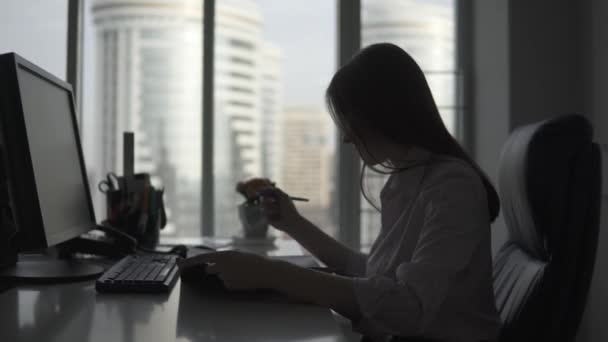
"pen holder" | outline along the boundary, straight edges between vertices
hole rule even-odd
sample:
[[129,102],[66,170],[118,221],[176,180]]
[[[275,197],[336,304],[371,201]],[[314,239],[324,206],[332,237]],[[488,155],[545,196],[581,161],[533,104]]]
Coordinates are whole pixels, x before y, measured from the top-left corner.
[[106,194],[107,216],[106,223],[134,237],[142,247],[152,248],[158,244],[160,231],[167,223],[163,197],[164,190],[153,187],[150,182],[150,175],[145,173],[136,174],[130,177],[118,176],[109,172],[107,179],[99,183],[99,190]]
[[238,206],[238,213],[243,229],[243,237],[250,239],[261,239],[266,238],[268,230],[269,224],[260,206],[256,204],[246,202]]

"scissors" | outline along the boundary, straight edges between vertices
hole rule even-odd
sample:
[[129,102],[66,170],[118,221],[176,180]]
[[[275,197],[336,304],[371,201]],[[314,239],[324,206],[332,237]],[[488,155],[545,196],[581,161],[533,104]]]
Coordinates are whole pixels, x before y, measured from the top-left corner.
[[99,182],[98,187],[99,191],[100,191],[105,194],[106,193],[120,189],[120,180],[118,176],[113,172],[109,172],[106,176],[106,179]]

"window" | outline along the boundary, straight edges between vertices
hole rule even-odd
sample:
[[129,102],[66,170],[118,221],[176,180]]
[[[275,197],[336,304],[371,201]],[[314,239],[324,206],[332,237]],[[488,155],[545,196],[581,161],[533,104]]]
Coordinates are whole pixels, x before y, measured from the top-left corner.
[[[456,85],[458,73],[456,67],[456,52],[455,0],[362,0],[361,17],[361,31],[362,47],[379,42],[390,42],[403,48],[415,59],[424,72],[445,125],[453,135],[456,130]],[[361,204],[361,246],[368,249],[380,230],[380,216],[378,211],[363,198]],[[365,188],[375,205],[380,205],[378,195],[388,177],[369,170],[365,176]]]
[[50,0],[46,1],[26,0],[3,0],[0,15],[0,23],[2,23],[2,30],[0,30],[0,53],[16,52],[21,56],[55,75],[61,79],[66,80],[67,42],[68,16],[68,0]]
[[[83,141],[92,188],[110,170],[121,172],[121,134],[128,129],[136,133],[136,172],[151,172],[156,183],[165,187],[170,223],[163,233],[173,236],[199,236],[202,231],[222,237],[232,236],[240,230],[236,207],[243,199],[233,190],[237,181],[256,176],[269,177],[291,195],[310,198],[310,203],[297,204],[303,214],[337,237],[337,202],[348,200],[356,212],[358,196],[347,196],[344,183],[338,191],[334,174],[340,163],[345,168],[350,168],[346,150],[336,149],[337,134],[324,105],[324,91],[336,68],[338,49],[342,50],[341,59],[359,46],[359,28],[362,46],[383,41],[392,42],[404,48],[417,60],[425,72],[446,126],[454,135],[461,106],[456,95],[459,74],[455,56],[456,49],[455,0],[362,0],[358,1],[340,0],[222,0],[86,1],[84,6]],[[363,199],[360,208],[361,229],[356,228],[354,235],[368,248],[380,228],[379,214]],[[386,177],[370,174],[365,176],[366,188],[376,203]],[[203,30],[213,28],[213,54],[204,55]],[[202,146],[205,139],[211,140],[210,164],[203,165]],[[105,217],[104,200],[100,194],[94,193],[98,217]],[[214,20],[204,24],[204,5],[214,4]],[[211,79],[213,74],[212,92],[204,95],[213,101],[203,101],[203,84]],[[203,58],[211,56],[213,70],[203,73]],[[204,215],[212,217],[213,226],[201,228]],[[352,190],[360,184],[350,176],[344,178]],[[342,27],[342,41],[337,40],[337,27]],[[346,26],[337,24],[341,14],[345,17]],[[350,19],[360,12],[362,22]],[[202,110],[212,102],[213,112]],[[213,125],[202,127],[210,117]],[[205,188],[208,176],[213,184]],[[213,133],[203,136],[203,130]]]
[[[96,185],[109,170],[122,174],[122,131],[135,132],[135,172],[150,172],[156,185],[164,187],[169,223],[164,232],[170,234],[199,235],[200,230],[201,144],[202,6],[200,1],[168,1],[164,4],[158,1],[124,1],[106,2],[89,0],[84,2],[83,65],[83,145],[92,189],[97,189]],[[99,192],[93,191],[97,217],[106,218],[104,198]]]
[[[237,181],[256,176],[270,177],[289,193],[311,199],[310,203],[301,205],[301,210],[313,220],[332,232],[336,229],[331,215],[333,167],[331,162],[334,145],[332,125],[323,105],[324,87],[335,70],[335,2],[323,0],[301,2],[301,11],[293,11],[293,4],[275,0],[244,1],[217,0],[215,4],[214,65],[213,185],[214,235],[231,236],[240,230],[236,208],[242,200],[234,189]],[[84,6],[84,64],[83,141],[92,190],[107,171],[122,172],[122,131],[134,131],[136,138],[136,172],[150,172],[157,185],[164,187],[170,224],[162,233],[173,236],[199,236],[201,232],[202,147],[203,0],[106,2],[87,0]],[[98,218],[106,217],[103,195],[93,192]],[[305,40],[293,41],[293,36],[308,36]],[[314,139],[314,144],[304,144],[303,139]],[[309,29],[312,22],[317,29]]]
[[320,0],[293,1],[273,0],[238,1],[217,0],[215,15],[215,38],[214,139],[214,200],[215,236],[230,236],[240,231],[236,208],[243,200],[234,190],[237,181],[256,176],[268,177],[291,195],[309,198],[310,202],[297,205],[302,213],[332,234],[336,234],[332,214],[334,169],[331,162],[334,152],[333,125],[324,107],[324,90],[335,69],[335,47],[336,5],[334,1]]

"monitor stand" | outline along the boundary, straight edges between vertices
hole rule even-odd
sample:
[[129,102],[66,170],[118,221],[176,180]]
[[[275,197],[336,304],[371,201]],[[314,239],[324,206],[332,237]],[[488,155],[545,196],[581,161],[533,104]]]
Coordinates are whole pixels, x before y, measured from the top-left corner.
[[0,282],[33,283],[51,283],[80,281],[94,279],[104,272],[103,267],[84,262],[59,258],[56,253],[39,255],[17,254],[17,232],[6,188],[6,183],[2,179],[2,159],[0,154]]
[[15,264],[4,269],[0,270],[0,280],[10,280],[21,283],[53,283],[83,281],[83,280],[96,279],[104,270],[101,266],[95,265],[81,261],[57,259],[56,257],[42,256],[31,257],[27,256],[19,259]]

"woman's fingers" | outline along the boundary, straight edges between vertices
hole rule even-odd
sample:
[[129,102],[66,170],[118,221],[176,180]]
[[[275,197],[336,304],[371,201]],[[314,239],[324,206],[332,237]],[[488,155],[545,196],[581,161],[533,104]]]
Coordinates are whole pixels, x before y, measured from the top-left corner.
[[272,220],[280,217],[281,202],[286,196],[280,189],[272,187],[268,187],[261,190],[259,193],[260,202],[263,210],[268,218]]
[[259,192],[260,204],[264,213],[270,224],[271,224],[278,229],[287,232],[290,226],[293,226],[295,221],[299,215],[298,211],[290,197],[280,189],[275,187],[270,187],[263,189]]
[[212,252],[203,254],[195,255],[197,256],[187,258],[178,262],[178,266],[182,269],[184,269],[198,265],[205,264],[209,267],[209,265],[217,264],[217,263],[230,258],[231,254],[235,252],[232,251],[222,251],[218,252]]
[[202,264],[205,264],[210,263],[214,253],[210,253],[206,254],[203,254],[192,257],[182,260],[178,261],[178,267],[182,269],[184,269]]

